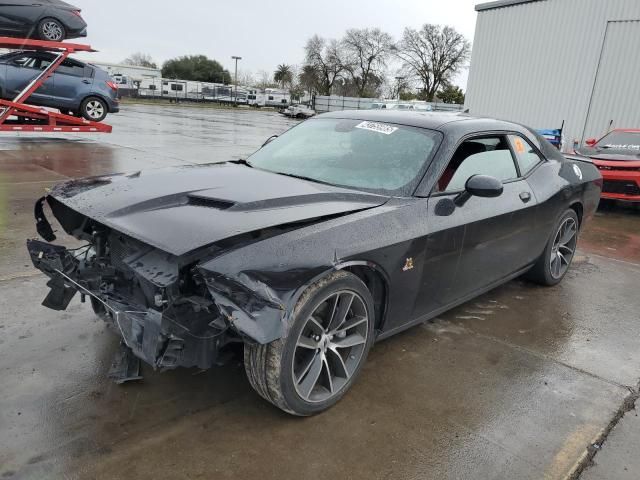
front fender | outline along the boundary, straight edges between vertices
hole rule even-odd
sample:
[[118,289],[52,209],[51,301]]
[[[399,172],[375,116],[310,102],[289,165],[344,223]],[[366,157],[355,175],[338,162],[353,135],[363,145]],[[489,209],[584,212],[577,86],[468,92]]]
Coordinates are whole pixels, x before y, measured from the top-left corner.
[[268,284],[245,273],[240,274],[237,279],[204,269],[198,268],[213,299],[221,312],[226,318],[232,328],[244,335],[261,344],[269,343],[282,337],[283,331],[283,322],[287,309],[285,305]]
[[[294,230],[228,251],[197,266],[196,270],[203,279],[220,310],[235,330],[261,344],[269,343],[280,338],[301,295],[310,285],[334,271],[356,265],[367,266],[379,272],[388,283],[388,268],[376,259],[395,265],[399,259],[380,252],[393,244],[404,245],[406,235],[408,241],[417,235],[412,229],[418,228],[420,222],[415,222],[414,215],[407,215],[406,224],[402,219],[398,220],[396,212],[405,204],[398,200],[397,204],[365,210]],[[370,232],[380,232],[376,236]]]
[[[233,329],[261,344],[266,344],[281,338],[298,301],[308,287],[336,271],[355,266],[365,266],[380,273],[388,284],[389,280],[386,272],[378,265],[368,261],[349,260],[324,267],[297,271],[296,275],[299,283],[295,286],[278,284],[279,279],[270,272],[241,272],[234,278],[201,268],[198,268],[214,301]],[[273,286],[272,281],[278,286]]]

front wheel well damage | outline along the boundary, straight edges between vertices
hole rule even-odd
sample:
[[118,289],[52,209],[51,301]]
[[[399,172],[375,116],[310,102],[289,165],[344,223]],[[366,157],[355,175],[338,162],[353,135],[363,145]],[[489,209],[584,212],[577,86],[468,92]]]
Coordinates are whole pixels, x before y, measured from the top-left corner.
[[366,285],[374,301],[375,317],[374,330],[381,330],[386,316],[386,311],[388,291],[388,286],[387,281],[380,272],[368,265],[351,265],[342,269],[357,276]]

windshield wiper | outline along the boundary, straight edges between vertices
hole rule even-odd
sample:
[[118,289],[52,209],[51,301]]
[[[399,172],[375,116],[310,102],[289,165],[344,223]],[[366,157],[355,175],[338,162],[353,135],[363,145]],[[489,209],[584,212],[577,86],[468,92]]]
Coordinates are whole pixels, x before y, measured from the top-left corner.
[[227,163],[234,163],[239,165],[243,165],[247,166],[251,168],[254,168],[254,166],[249,162],[245,159],[238,159],[236,160],[232,160]]
[[328,182],[323,181],[313,178],[301,175],[296,175],[296,174],[280,172],[276,171],[272,171],[272,173],[273,173],[298,179],[309,181],[326,185],[335,186],[335,185]]

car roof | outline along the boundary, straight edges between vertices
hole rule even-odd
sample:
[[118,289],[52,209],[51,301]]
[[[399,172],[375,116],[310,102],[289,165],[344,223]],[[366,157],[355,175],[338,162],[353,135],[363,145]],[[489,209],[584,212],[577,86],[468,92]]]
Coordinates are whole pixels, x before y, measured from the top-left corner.
[[476,117],[460,112],[433,112],[417,110],[405,110],[401,111],[385,109],[371,110],[348,110],[325,113],[317,116],[316,118],[354,119],[366,121],[383,122],[416,127],[442,131],[454,128],[467,131],[483,131],[500,130],[523,131],[523,127],[515,123],[483,117]]

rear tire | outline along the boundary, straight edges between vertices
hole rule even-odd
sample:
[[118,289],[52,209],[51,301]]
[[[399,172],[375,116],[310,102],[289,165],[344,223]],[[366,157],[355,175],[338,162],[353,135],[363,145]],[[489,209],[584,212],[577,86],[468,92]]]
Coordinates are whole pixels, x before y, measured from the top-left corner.
[[319,413],[331,407],[341,399],[355,381],[373,343],[374,310],[372,297],[364,283],[353,274],[340,270],[308,287],[297,303],[290,321],[282,338],[266,345],[245,344],[244,359],[246,373],[251,385],[258,394],[277,407],[293,415],[308,416]]
[[538,259],[530,271],[525,274],[526,278],[541,285],[548,286],[552,286],[557,284],[563,279],[570,267],[575,253],[579,230],[579,221],[576,212],[572,209],[568,209],[561,215],[554,228],[551,236],[542,254]]
[[100,122],[106,118],[108,111],[108,106],[106,102],[102,99],[98,97],[87,97],[82,103],[80,109],[80,113],[84,119],[96,122]]
[[66,31],[63,25],[57,20],[53,18],[45,18],[39,22],[37,30],[38,38],[42,40],[59,42],[63,41],[66,37]]

